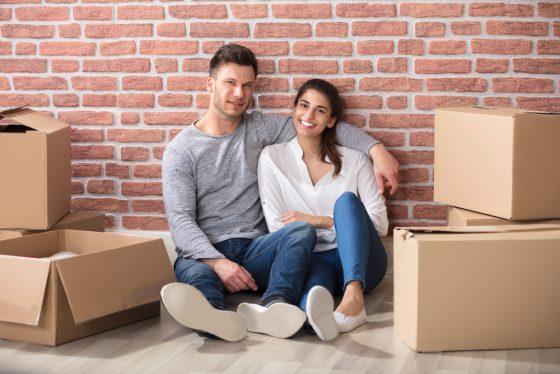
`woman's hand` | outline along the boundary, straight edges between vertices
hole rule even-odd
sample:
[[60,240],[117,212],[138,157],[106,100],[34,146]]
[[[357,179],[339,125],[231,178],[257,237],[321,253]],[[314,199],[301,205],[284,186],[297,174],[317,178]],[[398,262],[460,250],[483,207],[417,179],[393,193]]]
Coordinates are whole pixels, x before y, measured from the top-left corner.
[[290,223],[297,222],[307,222],[311,224],[316,228],[325,229],[329,229],[335,224],[332,218],[328,216],[318,216],[305,214],[297,211],[291,211],[286,213],[282,217],[282,222],[286,225]]

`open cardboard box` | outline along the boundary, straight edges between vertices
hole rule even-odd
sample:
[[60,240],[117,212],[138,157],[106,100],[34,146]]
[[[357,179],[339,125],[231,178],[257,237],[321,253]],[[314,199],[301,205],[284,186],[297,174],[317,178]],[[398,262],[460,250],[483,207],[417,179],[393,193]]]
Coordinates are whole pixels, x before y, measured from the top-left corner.
[[[0,241],[0,338],[54,346],[119,326],[159,315],[160,309],[160,288],[166,284],[175,281],[175,276],[167,255],[162,239],[130,236],[119,234],[69,230],[57,230]],[[76,256],[53,260],[47,257],[62,251],[76,252]]]
[[0,120],[9,120],[0,122],[0,174],[2,182],[0,184],[0,228],[42,230],[48,229],[70,211],[71,205],[71,133],[70,126],[47,115],[25,108],[18,108],[0,112]]
[[560,347],[560,270],[560,225],[509,225],[505,226],[395,228],[394,233],[394,321],[395,333],[414,351],[444,351]]
[[555,219],[545,220],[533,220],[523,221],[507,220],[497,217],[487,215],[451,206],[448,206],[448,226],[460,227],[469,226],[483,226],[502,225],[537,224],[535,223],[544,224],[558,224],[560,227],[560,219],[554,220]]
[[560,168],[558,164],[560,157],[560,113],[533,112],[521,109],[503,108],[457,107],[459,108],[439,108],[435,110],[434,179],[434,201],[439,202],[506,219],[517,220],[560,218]]

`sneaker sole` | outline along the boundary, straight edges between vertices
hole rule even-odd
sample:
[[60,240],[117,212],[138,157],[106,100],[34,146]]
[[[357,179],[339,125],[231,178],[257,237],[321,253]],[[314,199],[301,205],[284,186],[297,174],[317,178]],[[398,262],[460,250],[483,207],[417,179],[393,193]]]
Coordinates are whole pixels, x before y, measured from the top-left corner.
[[247,330],[247,323],[241,316],[234,312],[219,310],[213,307],[199,290],[192,286],[181,283],[172,283],[163,287],[161,291],[161,296],[163,304],[171,316],[180,324],[191,329],[206,332],[227,341],[234,342],[241,340],[246,336]]
[[328,290],[322,287],[315,286],[311,289],[308,295],[306,307],[307,315],[309,323],[320,339],[324,341],[330,341],[335,339],[339,334],[338,328],[333,314],[334,308],[334,301],[332,296]]
[[303,325],[306,319],[305,313],[300,309],[293,305],[285,303],[274,303],[269,307],[264,309],[258,310],[248,303],[241,303],[238,307],[237,312],[247,321],[248,331],[264,334],[280,338],[286,338],[290,337],[299,331]]

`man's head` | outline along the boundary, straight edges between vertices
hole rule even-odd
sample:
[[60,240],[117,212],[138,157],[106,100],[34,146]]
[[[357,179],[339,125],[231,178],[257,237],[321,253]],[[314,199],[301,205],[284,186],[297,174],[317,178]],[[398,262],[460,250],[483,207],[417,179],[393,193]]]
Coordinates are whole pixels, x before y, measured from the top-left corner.
[[209,75],[214,78],[218,70],[226,64],[231,63],[242,66],[251,66],[254,72],[255,78],[258,74],[258,67],[257,60],[253,52],[249,48],[235,44],[226,44],[217,50],[210,62]]

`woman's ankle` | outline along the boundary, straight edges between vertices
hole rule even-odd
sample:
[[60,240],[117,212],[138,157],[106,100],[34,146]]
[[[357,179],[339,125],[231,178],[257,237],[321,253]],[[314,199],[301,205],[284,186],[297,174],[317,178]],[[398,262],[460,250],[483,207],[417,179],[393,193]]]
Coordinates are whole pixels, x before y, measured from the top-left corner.
[[346,316],[355,316],[359,314],[365,307],[365,303],[363,295],[363,290],[361,282],[357,281],[350,281],[347,285],[341,302],[335,311],[343,314]]

